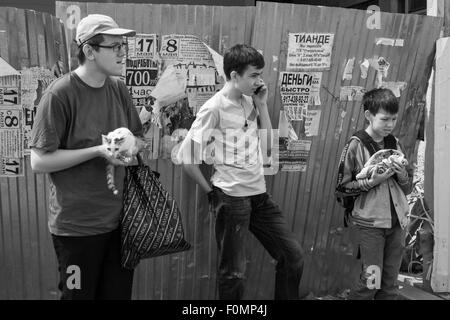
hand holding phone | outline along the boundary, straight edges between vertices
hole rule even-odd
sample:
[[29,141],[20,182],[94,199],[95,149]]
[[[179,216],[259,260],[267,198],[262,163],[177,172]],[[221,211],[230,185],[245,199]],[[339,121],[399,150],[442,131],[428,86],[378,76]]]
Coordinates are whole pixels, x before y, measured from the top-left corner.
[[257,95],[263,87],[265,85],[261,85],[255,90],[254,94]]

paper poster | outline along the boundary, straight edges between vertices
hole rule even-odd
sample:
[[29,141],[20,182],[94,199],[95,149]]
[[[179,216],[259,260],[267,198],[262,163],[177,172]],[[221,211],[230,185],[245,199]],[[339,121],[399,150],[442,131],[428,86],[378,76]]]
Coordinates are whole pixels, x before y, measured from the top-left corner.
[[[127,85],[132,86],[133,98],[137,97],[143,101],[139,116],[145,130],[145,140],[148,144],[145,151],[146,159],[165,158],[170,158],[172,149],[185,136],[181,132],[188,131],[200,107],[214,95],[224,81],[219,74],[223,75],[223,58],[193,35],[185,35],[171,34],[161,36],[160,49],[156,51],[156,46],[152,47],[152,40],[158,42],[156,38],[137,36],[130,45],[129,52],[134,55],[140,57],[127,60]],[[143,73],[149,73],[148,65],[145,71],[139,71],[140,67],[129,65],[137,62],[150,64],[150,76]],[[150,79],[150,85],[146,80]]]
[[19,176],[23,175],[23,165],[22,161],[23,157],[23,130],[22,126],[23,116],[23,111],[20,105],[12,105],[10,106],[0,105],[0,148],[1,146],[0,155],[2,168],[1,169],[0,176]]
[[147,58],[126,58],[125,83],[132,97],[134,106],[143,106],[145,103],[147,98],[155,87],[158,80],[158,64],[155,60]]
[[213,96],[216,92],[216,87],[214,86],[206,86],[208,87],[192,88],[188,88],[186,91],[189,103],[189,107],[192,109],[194,116],[196,115],[202,105]]
[[31,138],[31,132],[34,123],[34,119],[37,109],[37,107],[44,92],[51,83],[57,78],[52,71],[41,67],[34,67],[30,68],[25,68],[20,71],[21,75],[21,102],[23,110],[23,123],[24,145],[24,154],[28,155],[30,151],[29,148],[29,142]]
[[401,91],[402,91],[406,88],[407,84],[406,82],[382,82],[380,86],[380,88],[384,88],[389,89],[393,92],[396,97],[399,98],[401,95]]
[[364,61],[360,64],[361,76],[362,79],[366,79],[368,74],[368,70],[370,66],[370,63],[368,59],[364,59]]
[[396,46],[403,47],[404,45],[404,39],[386,38],[382,38],[382,37],[380,38],[376,38],[375,40],[375,44],[377,45]]
[[351,58],[353,59],[348,59],[348,60],[345,67],[343,76],[343,80],[352,80],[352,75],[354,66],[355,58]]
[[226,77],[223,68],[223,57],[214,50],[208,46],[209,45],[203,44],[206,46],[210,53],[214,62],[216,69],[220,77],[222,77],[222,81],[226,81]]
[[317,136],[319,131],[320,120],[321,114],[321,110],[308,110],[306,111],[305,122],[305,132],[306,136]]
[[137,34],[133,37],[128,37],[127,39],[128,49],[125,61],[123,74],[126,85],[132,97],[133,103],[137,108],[145,105],[158,80],[160,63],[159,62],[158,48],[159,42],[159,36],[155,34]]
[[289,115],[289,119],[302,120],[293,116],[293,114],[300,114],[298,110],[305,109],[308,104],[315,105],[320,105],[320,92],[322,72],[280,72],[280,81],[279,81],[282,103]]
[[294,71],[307,70],[329,70],[331,65],[331,58],[334,36],[334,34],[328,33],[289,33],[288,40],[288,49],[286,70]]
[[284,106],[284,110],[287,118],[289,121],[299,121],[303,120],[304,112],[305,114],[304,110],[305,108],[306,110],[307,106]]
[[340,92],[340,101],[362,101],[363,96],[366,91],[367,90],[363,87],[359,86],[342,86]]
[[198,37],[191,35],[186,35],[173,34],[162,36],[161,45],[160,55],[163,60],[174,60],[191,61],[195,61],[199,63],[203,62],[208,63],[214,63],[212,59],[211,54],[207,47],[200,41]]
[[[15,76],[20,76],[20,73],[11,66],[3,59],[0,56],[0,77],[3,78],[2,81],[8,81],[9,79],[7,77],[13,76],[14,79],[18,79],[14,77]],[[14,81],[16,81],[15,80],[11,80]]]
[[9,65],[6,61],[0,58],[0,176],[7,177],[24,176],[23,163],[23,110],[20,104],[20,73]]
[[128,52],[127,56],[131,58],[141,58],[156,59],[158,50],[158,35],[154,34],[137,34],[133,37],[127,37],[128,45]]
[[279,163],[281,171],[295,171],[306,172],[307,164],[310,152],[311,144],[311,140],[290,140],[287,138],[279,138]]
[[[180,142],[186,134],[195,119],[192,110],[189,106],[188,98],[180,100],[173,104],[164,107],[161,112],[162,134],[159,153],[160,158],[171,158],[172,148]],[[180,135],[180,131],[185,133]]]

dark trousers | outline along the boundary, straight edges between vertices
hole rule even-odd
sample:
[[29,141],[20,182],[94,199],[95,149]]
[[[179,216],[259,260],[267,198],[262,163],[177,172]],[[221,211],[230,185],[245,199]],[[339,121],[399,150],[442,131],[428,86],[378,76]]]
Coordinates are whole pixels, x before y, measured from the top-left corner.
[[[352,289],[348,298],[352,300],[369,300],[373,299],[380,300],[395,300],[398,296],[398,289],[397,280],[404,250],[404,233],[398,222],[393,228],[385,229],[356,226],[358,234],[360,255],[362,266],[362,270],[360,276],[355,285]],[[381,276],[381,280],[375,278]]]
[[227,195],[217,188],[213,188],[216,196],[223,205],[217,212],[216,221],[216,238],[219,255],[218,280],[219,298],[223,300],[237,300],[243,298],[245,283],[246,260],[245,247],[246,233],[250,230],[274,259],[277,261],[275,287],[275,299],[299,299],[299,285],[303,269],[303,253],[301,248],[294,236],[287,226],[286,222],[280,210],[267,193],[248,197],[233,197]]
[[58,269],[60,277],[58,288],[62,293],[61,300],[127,300],[131,299],[133,276],[133,270],[128,270],[121,267],[120,262],[120,232],[118,228],[116,231],[103,234],[91,236],[74,237],[70,236],[58,236],[52,235],[53,242],[59,265]]

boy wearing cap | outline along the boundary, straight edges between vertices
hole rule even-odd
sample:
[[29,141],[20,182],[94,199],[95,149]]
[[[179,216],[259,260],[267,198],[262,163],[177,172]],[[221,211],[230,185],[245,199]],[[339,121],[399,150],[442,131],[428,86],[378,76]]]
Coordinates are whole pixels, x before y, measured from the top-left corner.
[[45,92],[40,102],[32,131],[31,152],[31,165],[34,172],[49,173],[50,178],[49,209],[49,219],[48,223],[58,261],[60,277],[59,288],[62,292],[61,299],[131,299],[133,272],[120,267],[120,245],[119,218],[122,207],[122,194],[125,171],[123,166],[116,166],[115,181],[120,196],[115,195],[107,188],[106,177],[106,166],[108,162],[124,165],[117,160],[111,159],[101,141],[101,136],[120,127],[127,127],[136,135],[142,135],[142,127],[125,84],[113,76],[120,76],[122,72],[122,63],[125,53],[125,43],[123,37],[135,35],[135,31],[121,28],[108,16],[93,14],[81,20],[77,28],[76,39],[79,50],[78,54],[79,66],[76,70],[53,82]]

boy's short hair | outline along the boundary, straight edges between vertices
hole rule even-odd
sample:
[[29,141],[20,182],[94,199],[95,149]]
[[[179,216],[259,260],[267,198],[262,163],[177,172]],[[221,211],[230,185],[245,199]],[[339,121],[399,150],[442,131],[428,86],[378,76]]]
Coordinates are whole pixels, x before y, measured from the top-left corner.
[[381,109],[391,114],[397,114],[399,109],[398,100],[390,89],[382,88],[377,89],[373,89],[367,92],[363,95],[362,104],[365,112],[368,110],[371,114],[376,115],[379,111]]
[[83,51],[83,48],[84,44],[88,44],[92,46],[95,51],[97,51],[101,48],[95,45],[97,45],[101,44],[105,39],[103,35],[102,34],[98,34],[88,40],[80,46],[78,47],[78,51],[77,55],[78,61],[80,65],[84,64],[86,57]]
[[251,65],[259,69],[264,68],[265,64],[263,55],[254,48],[250,46],[243,44],[237,44],[227,50],[224,55],[223,64],[224,72],[228,81],[232,78],[230,75],[232,71],[236,71],[239,75],[243,74],[248,66]]

